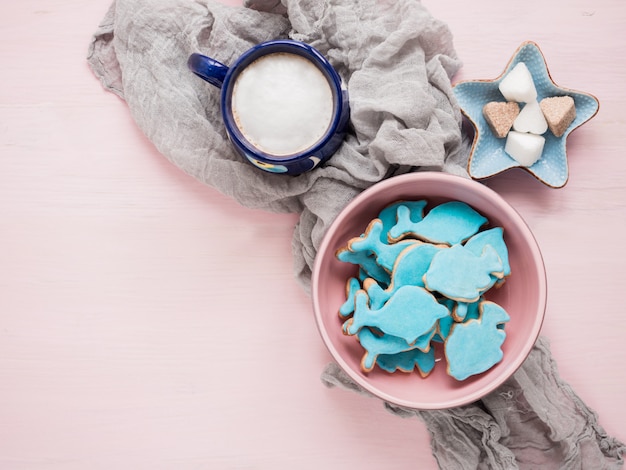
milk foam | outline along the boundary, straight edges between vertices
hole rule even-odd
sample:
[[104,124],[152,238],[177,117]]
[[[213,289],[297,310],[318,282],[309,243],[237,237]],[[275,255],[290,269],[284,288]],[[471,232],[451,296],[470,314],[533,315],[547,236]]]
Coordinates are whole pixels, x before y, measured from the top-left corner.
[[333,117],[333,95],[330,85],[322,72],[307,59],[296,54],[280,52],[266,55],[249,64],[236,79],[232,95],[232,108],[237,126],[247,140],[264,152],[276,156],[284,156],[300,152],[312,146],[326,133]]

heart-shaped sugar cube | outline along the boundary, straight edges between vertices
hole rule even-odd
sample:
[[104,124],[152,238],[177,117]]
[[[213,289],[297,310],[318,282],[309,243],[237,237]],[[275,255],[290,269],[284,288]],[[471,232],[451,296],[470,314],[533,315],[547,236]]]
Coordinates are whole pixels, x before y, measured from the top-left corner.
[[519,62],[515,67],[506,74],[499,84],[499,89],[503,96],[509,101],[523,102],[526,103],[537,99],[537,94],[532,75],[524,62]]
[[526,103],[513,123],[513,130],[520,132],[527,132],[540,135],[544,133],[548,130],[548,125],[538,102],[536,101],[531,101]]
[[520,112],[518,103],[514,102],[488,102],[483,108],[483,115],[495,136],[498,138],[504,138],[511,128],[515,120]]
[[508,134],[505,146],[505,152],[522,165],[528,167],[532,166],[535,162],[541,158],[545,141],[544,137],[536,134],[512,131]]
[[568,96],[547,97],[540,101],[540,107],[545,117],[549,128],[556,137],[561,137],[572,122],[573,122],[576,116],[576,112],[575,103],[572,97]]

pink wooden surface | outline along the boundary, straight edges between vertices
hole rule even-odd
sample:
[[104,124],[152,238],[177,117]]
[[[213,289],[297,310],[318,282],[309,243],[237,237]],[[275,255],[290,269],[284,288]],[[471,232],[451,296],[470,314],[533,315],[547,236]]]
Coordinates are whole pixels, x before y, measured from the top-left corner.
[[[110,0],[24,0],[0,5],[0,308],[0,469],[210,469],[272,468],[325,469],[436,468],[422,422],[393,417],[375,400],[321,386],[319,375],[329,358],[314,324],[310,301],[293,278],[290,242],[296,217],[248,210],[183,174],[165,160],[135,126],[123,101],[102,90],[85,63],[87,45]],[[602,101],[599,115],[571,135],[569,142],[570,181],[564,189],[550,190],[519,171],[498,176],[487,183],[519,210],[535,233],[544,254],[549,281],[549,303],[543,334],[549,337],[562,375],[597,413],[606,431],[624,440],[626,380],[624,376],[626,317],[623,313],[626,251],[623,234],[626,205],[626,159],[623,152],[626,69],[624,32],[625,4],[619,0],[528,2],[506,5],[494,0],[470,2],[424,0],[431,13],[449,23],[464,67],[456,79],[495,78],[523,40],[535,40],[544,52],[553,78],[559,85],[593,93]]]

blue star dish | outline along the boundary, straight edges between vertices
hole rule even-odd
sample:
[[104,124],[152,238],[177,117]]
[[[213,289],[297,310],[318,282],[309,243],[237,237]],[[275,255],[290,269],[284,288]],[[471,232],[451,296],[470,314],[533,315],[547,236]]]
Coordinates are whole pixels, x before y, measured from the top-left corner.
[[[490,177],[512,168],[522,168],[548,186],[555,188],[563,187],[569,178],[566,151],[566,139],[570,133],[596,115],[599,108],[599,102],[593,95],[557,86],[550,77],[544,57],[536,43],[528,41],[520,45],[501,76],[492,80],[461,81],[452,88],[462,111],[476,129],[468,164],[468,172],[473,179],[478,180]],[[537,100],[555,96],[571,96],[574,100],[576,111],[576,117],[561,137],[556,137],[548,130],[544,135],[546,140],[541,158],[530,167],[525,167],[509,156],[504,150],[506,139],[500,139],[495,137],[485,119],[482,112],[484,105],[493,101],[505,101],[498,87],[504,76],[520,62],[524,62],[532,75],[537,92]]]

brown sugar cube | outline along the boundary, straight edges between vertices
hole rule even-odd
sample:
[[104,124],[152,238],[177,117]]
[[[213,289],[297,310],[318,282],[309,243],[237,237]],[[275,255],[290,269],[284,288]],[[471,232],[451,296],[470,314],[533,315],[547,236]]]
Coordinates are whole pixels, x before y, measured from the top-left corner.
[[520,111],[519,106],[517,102],[488,102],[483,108],[483,115],[495,136],[498,138],[502,138],[506,137]]
[[540,107],[546,119],[549,128],[556,137],[562,136],[568,127],[574,120],[576,116],[576,110],[573,98],[569,96],[545,97],[540,103]]

